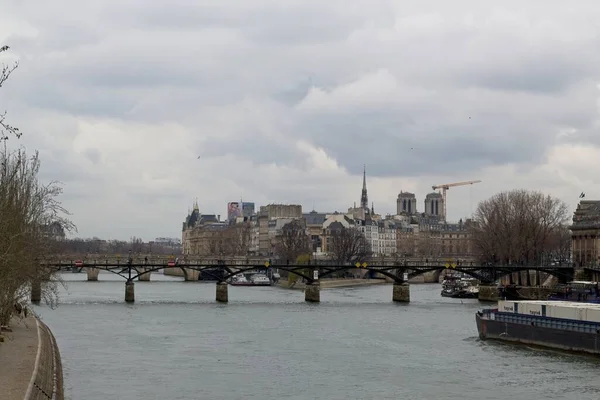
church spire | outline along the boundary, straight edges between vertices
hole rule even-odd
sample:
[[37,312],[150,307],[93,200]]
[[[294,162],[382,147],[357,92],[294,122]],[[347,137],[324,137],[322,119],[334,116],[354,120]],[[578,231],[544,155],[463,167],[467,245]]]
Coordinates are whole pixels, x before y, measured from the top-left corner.
[[361,198],[361,208],[363,209],[367,209],[367,211],[369,207],[368,204],[368,198],[366,182],[366,165],[364,165],[363,174],[363,184]]

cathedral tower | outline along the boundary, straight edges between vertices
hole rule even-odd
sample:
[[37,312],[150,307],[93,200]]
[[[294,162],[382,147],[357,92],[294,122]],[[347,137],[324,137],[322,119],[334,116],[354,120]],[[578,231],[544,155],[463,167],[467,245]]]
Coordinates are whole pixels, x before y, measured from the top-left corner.
[[367,188],[366,183],[366,165],[364,166],[363,175],[363,182],[361,198],[361,208],[367,210],[369,209],[368,200]]

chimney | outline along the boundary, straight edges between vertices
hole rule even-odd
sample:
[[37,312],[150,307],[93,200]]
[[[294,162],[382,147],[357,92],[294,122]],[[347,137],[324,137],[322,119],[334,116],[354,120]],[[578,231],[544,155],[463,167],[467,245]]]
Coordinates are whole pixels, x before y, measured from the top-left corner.
[[220,222],[220,216],[222,215],[217,215],[218,222],[219,220]]

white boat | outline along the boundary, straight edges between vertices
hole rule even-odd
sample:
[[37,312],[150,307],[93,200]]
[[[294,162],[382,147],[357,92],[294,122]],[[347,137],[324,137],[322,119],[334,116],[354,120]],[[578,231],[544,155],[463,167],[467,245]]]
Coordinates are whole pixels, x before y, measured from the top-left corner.
[[272,282],[265,274],[259,273],[248,274],[249,279],[243,274],[238,274],[232,277],[229,283],[233,286],[271,286]]
[[443,280],[442,287],[441,296],[445,297],[460,298],[478,298],[479,289],[477,280],[471,278],[457,277],[452,278]]
[[251,285],[251,281],[250,283],[243,274],[238,274],[234,276],[233,276],[230,281],[230,284],[234,286],[242,286]]
[[271,284],[271,280],[264,274],[259,273],[251,276],[251,280],[254,285],[259,286],[270,286]]

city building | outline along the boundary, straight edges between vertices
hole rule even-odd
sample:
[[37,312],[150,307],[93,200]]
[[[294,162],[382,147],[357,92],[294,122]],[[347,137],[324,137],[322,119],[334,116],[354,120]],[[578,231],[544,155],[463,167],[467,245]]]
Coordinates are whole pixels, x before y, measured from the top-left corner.
[[260,207],[259,214],[266,215],[269,220],[279,218],[302,218],[302,205],[286,204],[270,204],[268,205]]
[[589,266],[596,266],[600,261],[600,201],[596,200],[582,200],[578,205],[573,216],[573,222],[570,227],[572,243],[571,246],[572,260],[576,267]]
[[220,215],[210,214],[201,214],[199,209],[198,202],[195,201],[192,211],[188,213],[182,227],[182,237],[181,241],[183,249],[183,254],[204,255],[210,255],[221,240],[221,233],[228,225],[224,222],[220,221]]
[[255,203],[253,202],[242,202],[242,216],[247,219],[250,218],[255,215]]
[[372,219],[368,217],[364,220],[356,220],[356,227],[366,238],[370,245],[373,256],[383,255],[386,256],[390,256],[397,252],[396,239],[396,225],[394,221],[387,220],[379,221]]
[[[268,256],[274,255],[277,238],[284,226],[292,221],[301,219],[310,239],[312,254],[315,257],[327,255],[331,237],[328,232],[344,229],[356,229],[364,235],[371,247],[374,256],[417,257],[434,260],[441,257],[452,258],[467,258],[472,256],[473,248],[469,227],[469,222],[447,223],[445,213],[443,194],[435,192],[427,194],[424,200],[424,209],[422,213],[417,212],[417,200],[414,193],[402,191],[398,194],[396,201],[396,216],[388,215],[384,218],[375,213],[374,204],[369,205],[365,166],[363,170],[362,185],[359,206],[355,203],[346,213],[320,213],[314,210],[303,214],[301,205],[293,204],[270,204],[260,207],[258,213],[255,212],[255,204],[247,202],[228,202],[227,207],[227,220],[220,221],[220,215],[208,214],[201,214],[196,200],[193,210],[189,212],[183,225],[181,242],[185,253],[196,252],[211,252],[215,250],[215,243],[223,243],[227,241],[239,241],[239,233],[233,235],[225,228],[244,225],[243,243],[247,243],[247,253],[255,255]],[[590,232],[580,240],[585,249],[580,251],[585,259],[590,259]]]
[[334,236],[338,234],[341,230],[346,229],[355,229],[356,225],[356,221],[349,216],[344,214],[339,213],[335,213],[326,217],[328,218],[326,220],[322,225],[322,251],[324,255],[329,255],[332,242]]
[[360,201],[360,205],[361,206],[357,207],[355,202],[353,207],[348,209],[348,214],[352,216],[353,219],[361,220],[365,220],[374,214],[374,208],[372,203],[372,209],[369,209],[368,200],[368,194],[366,180],[366,166],[364,166],[362,188]]
[[[250,223],[251,227],[249,253],[264,256],[273,256],[275,251],[276,239],[279,232],[284,225],[293,220],[303,218],[302,209],[302,205],[288,204],[271,204],[260,207],[258,214],[253,214],[249,219],[244,216],[244,220]],[[243,203],[246,204],[251,204],[252,213],[254,213],[254,203]],[[250,210],[250,206],[247,206],[247,210]]]
[[269,237],[269,219],[267,214],[259,214],[257,219],[258,229],[258,255],[264,256],[271,255],[271,251],[272,247]]
[[241,201],[239,202],[231,202],[227,203],[227,221],[231,222],[248,221],[251,217],[255,215],[255,204],[252,202],[245,202]]
[[426,216],[438,218],[445,221],[444,208],[444,202],[442,194],[437,192],[433,192],[426,195],[424,202],[424,212]]
[[440,232],[441,246],[442,246],[441,251],[442,256],[452,259],[471,259],[474,254],[473,243],[471,239],[471,235],[470,228],[472,221],[468,219],[463,223],[462,219],[457,223],[449,223],[443,224]]
[[320,213],[314,210],[309,213],[304,213],[303,217],[306,222],[307,231],[311,241],[313,256],[317,257],[322,253],[323,249],[323,226],[327,218],[327,213]]
[[437,260],[441,259],[462,260],[471,260],[473,256],[473,244],[471,238],[470,226],[471,222],[470,219],[463,223],[462,219],[457,223],[447,223],[434,217],[420,214],[410,217],[410,221],[401,221],[397,226],[396,239],[398,254],[403,257],[419,257],[425,260]]
[[414,193],[406,192],[401,191],[397,199],[397,215],[412,215],[417,214],[417,202],[416,197]]

